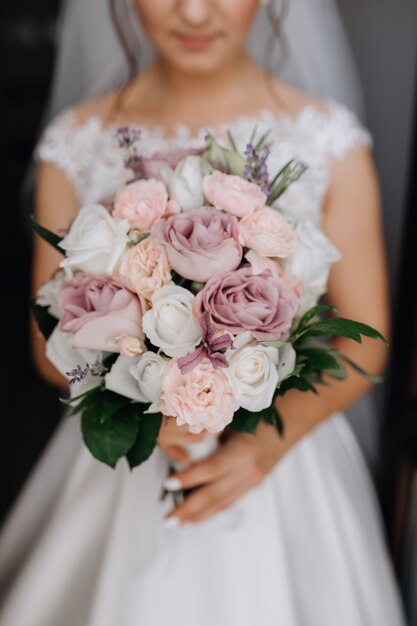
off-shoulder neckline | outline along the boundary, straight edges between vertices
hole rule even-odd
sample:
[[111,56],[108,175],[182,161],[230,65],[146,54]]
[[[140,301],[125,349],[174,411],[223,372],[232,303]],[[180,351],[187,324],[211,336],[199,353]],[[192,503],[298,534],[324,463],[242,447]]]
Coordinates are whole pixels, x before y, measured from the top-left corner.
[[[129,124],[130,128],[138,129],[148,136],[156,136],[167,141],[179,140],[177,138],[192,140],[203,140],[207,132],[220,133],[245,125],[254,127],[258,124],[276,126],[291,124],[296,125],[306,116],[313,114],[324,120],[330,118],[335,109],[346,108],[332,99],[328,98],[320,100],[326,106],[326,110],[322,110],[310,102],[301,107],[294,115],[287,111],[277,113],[267,107],[263,107],[257,114],[249,115],[239,115],[232,119],[215,124],[206,124],[193,131],[186,122],[179,122],[174,125],[174,129],[169,130],[161,124],[133,121]],[[121,126],[113,122],[107,123],[97,114],[92,115],[82,122],[79,122],[75,109],[67,109],[62,114],[76,130],[81,131],[92,124],[102,132],[113,134]]]

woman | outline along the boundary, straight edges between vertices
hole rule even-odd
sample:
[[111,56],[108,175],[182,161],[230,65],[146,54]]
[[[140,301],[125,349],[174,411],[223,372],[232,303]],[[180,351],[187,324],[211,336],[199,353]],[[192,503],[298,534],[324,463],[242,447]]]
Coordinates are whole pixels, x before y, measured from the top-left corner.
[[[165,488],[196,488],[183,504],[175,506],[170,499],[158,500],[170,460],[189,462],[185,445],[202,440],[171,422],[160,430],[159,449],[145,465],[131,474],[121,463],[114,473],[96,462],[80,444],[64,478],[45,528],[10,593],[0,619],[0,625],[63,626],[214,625],[354,626],[398,626],[404,623],[395,585],[384,547],[375,498],[361,455],[341,412],[365,392],[369,383],[351,371],[348,380],[324,388],[318,397],[291,392],[277,405],[287,424],[284,439],[265,423],[254,436],[231,433],[209,459],[191,464],[165,481]],[[201,146],[208,126],[220,139],[229,128],[240,146],[245,146],[256,123],[261,131],[271,128],[272,158],[276,166],[296,157],[310,165],[305,175],[282,199],[282,207],[319,223],[343,255],[331,274],[327,298],[346,316],[369,323],[386,335],[388,327],[385,269],[381,240],[379,192],[369,148],[369,136],[346,109],[334,103],[318,101],[269,76],[246,55],[243,44],[258,7],[257,0],[162,0],[136,0],[135,9],[156,51],[155,62],[124,89],[78,107],[57,118],[48,129],[38,150],[37,219],[56,232],[74,218],[80,205],[95,202],[113,192],[124,181],[123,157],[113,142],[116,126],[136,123],[141,130],[141,154]],[[383,346],[369,342],[357,347],[342,339],[335,344],[368,371],[382,372],[386,357]],[[35,290],[50,277],[60,258],[44,244],[37,240],[34,269]],[[44,357],[44,344],[35,334],[35,353],[40,372],[55,385],[64,382]],[[75,419],[64,428],[79,428]]]

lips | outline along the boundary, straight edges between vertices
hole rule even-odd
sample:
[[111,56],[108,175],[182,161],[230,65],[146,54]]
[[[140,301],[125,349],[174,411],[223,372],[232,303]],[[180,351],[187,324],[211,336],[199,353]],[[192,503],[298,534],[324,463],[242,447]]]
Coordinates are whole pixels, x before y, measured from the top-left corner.
[[205,49],[212,45],[218,38],[218,35],[215,34],[211,35],[192,35],[184,33],[174,33],[174,36],[178,42],[181,46],[187,49],[196,51]]

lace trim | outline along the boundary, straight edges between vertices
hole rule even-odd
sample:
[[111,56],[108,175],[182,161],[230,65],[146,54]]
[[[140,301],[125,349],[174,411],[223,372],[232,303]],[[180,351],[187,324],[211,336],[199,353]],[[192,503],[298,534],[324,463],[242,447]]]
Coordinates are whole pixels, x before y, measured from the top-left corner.
[[[312,166],[323,165],[322,161],[331,158],[340,159],[351,149],[361,145],[372,146],[372,137],[348,108],[332,100],[326,100],[327,111],[320,111],[312,104],[306,105],[295,117],[287,113],[278,115],[269,109],[264,109],[256,116],[241,116],[234,120],[213,126],[201,127],[196,134],[184,123],[177,124],[174,133],[168,135],[163,126],[147,124],[131,124],[141,130],[141,152],[146,158],[157,152],[186,147],[202,147],[208,129],[220,139],[226,140],[226,131],[230,129],[237,139],[239,148],[243,147],[255,125],[261,130],[272,128],[271,136],[277,144],[284,142],[289,146],[304,148],[311,156]],[[44,132],[35,152],[36,159],[55,164],[64,172],[76,190],[82,202],[97,200],[97,188],[102,196],[109,195],[128,179],[129,174],[123,167],[123,154],[118,148],[115,138],[116,124],[105,125],[98,116],[92,116],[83,124],[78,123],[75,112],[70,109],[56,117]]]

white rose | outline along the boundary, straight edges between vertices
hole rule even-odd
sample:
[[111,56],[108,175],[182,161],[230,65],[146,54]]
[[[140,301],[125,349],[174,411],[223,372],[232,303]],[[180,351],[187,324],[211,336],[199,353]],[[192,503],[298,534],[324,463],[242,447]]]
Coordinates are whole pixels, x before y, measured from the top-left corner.
[[195,298],[191,292],[177,285],[169,284],[158,290],[152,298],[152,308],[144,314],[142,321],[143,330],[153,345],[161,348],[164,353],[171,357],[181,357],[192,351],[194,347],[200,343],[201,337],[201,328],[198,320],[193,313],[193,305]]
[[296,362],[296,352],[293,347],[291,343],[284,343],[279,349],[279,359],[277,369],[280,382],[281,381],[288,377],[294,371]]
[[298,315],[302,315],[310,308],[316,305],[320,297],[326,292],[328,279],[332,264],[340,259],[341,255],[337,249],[317,226],[309,220],[300,220],[292,225],[296,235],[297,241],[294,251],[283,265],[285,272],[296,277],[303,283],[304,287],[300,300]]
[[[87,363],[92,364],[97,361],[101,363],[108,353],[86,349],[74,349],[72,345],[73,334],[66,332],[60,330],[56,327],[47,341],[46,346],[46,355],[49,360],[59,372],[68,378],[66,373],[76,368],[79,364],[83,369]],[[99,385],[99,379],[95,376],[88,374],[85,379],[70,386],[71,396],[78,396],[86,391]]]
[[137,357],[129,357],[122,355],[119,356],[109,372],[105,377],[105,382],[106,388],[121,395],[142,403],[146,403],[150,402],[151,406],[147,409],[146,413],[152,413],[160,411],[160,396],[164,370],[168,361],[154,352],[147,352]]
[[279,352],[278,348],[255,343],[249,332],[245,332],[234,338],[234,350],[230,349],[225,353],[229,364],[224,370],[234,391],[236,397],[241,407],[253,412],[258,412],[270,406],[279,380],[278,368],[279,358]]
[[116,221],[102,205],[90,205],[82,208],[78,214],[65,238],[60,242],[60,246],[65,250],[66,258],[59,264],[71,275],[71,269],[79,269],[87,272],[112,274],[129,240],[127,234],[129,227],[127,220]]
[[161,168],[161,175],[168,189],[170,199],[176,201],[180,206],[183,211],[188,211],[201,206],[204,204],[204,199],[202,186],[203,178],[201,159],[199,156],[190,155],[181,160],[174,171],[167,166]]
[[48,313],[54,317],[60,320],[62,313],[58,304],[58,295],[62,282],[65,278],[65,275],[63,271],[58,271],[55,275],[53,279],[43,284],[39,289],[37,293],[36,303],[44,307],[48,307]]

